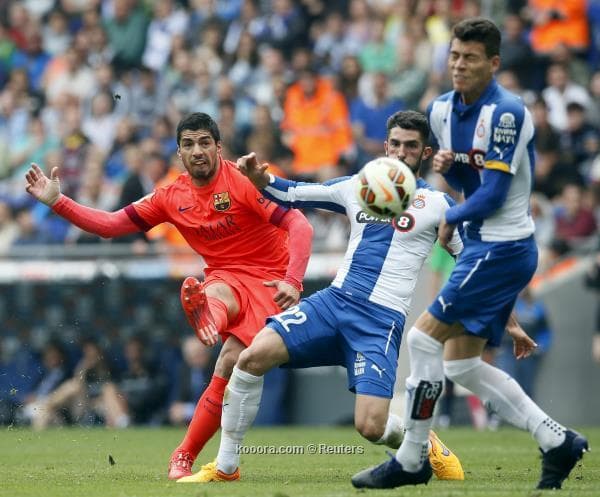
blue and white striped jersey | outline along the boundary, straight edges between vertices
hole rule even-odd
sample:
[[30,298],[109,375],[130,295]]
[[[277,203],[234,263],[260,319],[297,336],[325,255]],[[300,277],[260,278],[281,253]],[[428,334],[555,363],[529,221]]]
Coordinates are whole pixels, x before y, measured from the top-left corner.
[[514,175],[504,204],[487,218],[469,221],[465,229],[468,238],[486,241],[511,241],[526,238],[534,232],[534,224],[529,212],[529,199],[532,187],[534,162],[534,128],[531,115],[519,97],[509,92],[493,80],[482,95],[474,104],[466,105],[461,102],[459,94],[453,91],[440,96],[430,104],[427,112],[433,137],[439,148],[450,150],[454,153],[454,163],[445,176],[449,184],[468,198],[481,184],[481,175],[484,168],[496,169]]
[[[442,192],[435,191],[422,179],[417,179],[417,189],[413,203],[403,214],[395,219],[375,219],[363,211],[356,198],[355,191],[356,176],[338,178],[322,184],[314,183],[298,183],[271,176],[270,185],[263,191],[266,197],[284,206],[299,208],[318,208],[345,214],[349,217],[351,229],[349,243],[342,263],[332,284],[354,297],[364,299],[407,314],[420,270],[437,237],[437,228],[446,210],[455,202]],[[456,231],[451,244],[454,255],[462,251],[462,241]]]

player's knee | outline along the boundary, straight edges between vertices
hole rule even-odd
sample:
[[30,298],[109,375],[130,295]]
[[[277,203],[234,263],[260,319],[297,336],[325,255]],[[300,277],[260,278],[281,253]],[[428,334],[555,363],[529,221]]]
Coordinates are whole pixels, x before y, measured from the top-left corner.
[[236,364],[238,368],[253,375],[260,376],[264,375],[269,370],[269,366],[265,356],[261,353],[260,348],[252,345],[243,351],[240,355]]
[[383,437],[385,430],[385,421],[379,417],[370,417],[366,416],[364,417],[355,419],[355,428],[364,438],[372,442],[377,442]]
[[289,357],[287,349],[282,339],[276,332],[269,328],[265,328],[257,335],[251,345],[241,353],[237,363],[237,367],[249,373],[256,375],[263,375],[269,370],[288,361]]

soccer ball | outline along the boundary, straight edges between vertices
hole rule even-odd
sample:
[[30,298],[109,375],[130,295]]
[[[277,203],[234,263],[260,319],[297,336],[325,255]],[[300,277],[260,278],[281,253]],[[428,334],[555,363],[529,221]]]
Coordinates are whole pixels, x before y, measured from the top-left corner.
[[416,180],[414,174],[404,162],[390,157],[380,157],[369,162],[359,171],[356,186],[357,198],[362,208],[369,214],[375,217],[395,217],[402,213],[411,205],[416,189]]

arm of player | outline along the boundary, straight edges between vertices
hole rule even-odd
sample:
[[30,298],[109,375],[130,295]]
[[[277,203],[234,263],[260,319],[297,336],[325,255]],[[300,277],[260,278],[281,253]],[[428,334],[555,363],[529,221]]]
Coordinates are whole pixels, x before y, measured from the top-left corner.
[[538,345],[522,328],[518,322],[513,310],[508,320],[506,327],[506,331],[513,340],[513,348],[514,354],[517,359],[523,359],[529,357],[534,352]]
[[279,280],[264,283],[268,286],[276,286],[278,290],[274,297],[274,300],[280,308],[284,310],[298,303],[302,289],[302,283],[310,256],[312,243],[313,232],[313,228],[301,212],[296,210],[290,210],[275,224],[280,228],[288,232],[289,240],[289,261],[286,275],[283,281]]
[[138,227],[130,218],[124,209],[114,212],[108,212],[83,206],[60,192],[60,184],[58,174],[58,168],[53,168],[49,179],[37,164],[33,164],[26,174],[26,191],[39,201],[49,206],[59,215],[78,227],[88,232],[107,238],[120,236],[141,231]]
[[308,183],[292,181],[267,173],[267,163],[258,164],[254,152],[238,158],[237,165],[241,173],[250,180],[257,189],[261,190],[265,197],[283,206],[293,208],[317,208],[345,214],[346,210],[345,196],[340,193],[340,189],[337,185],[345,180],[350,180],[351,177],[338,178],[324,183]]
[[488,217],[501,207],[506,199],[512,180],[512,174],[494,169],[484,169],[482,176],[482,182],[478,189],[464,202],[449,209],[446,213],[446,221],[450,224],[473,220],[484,219]]

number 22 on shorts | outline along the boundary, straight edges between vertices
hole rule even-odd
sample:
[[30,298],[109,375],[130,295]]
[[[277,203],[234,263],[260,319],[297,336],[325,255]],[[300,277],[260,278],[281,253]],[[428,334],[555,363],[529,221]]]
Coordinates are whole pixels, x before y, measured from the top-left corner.
[[302,324],[307,321],[307,316],[305,312],[301,311],[299,305],[296,305],[283,312],[272,317],[279,322],[288,333],[291,331],[288,325],[298,325]]

